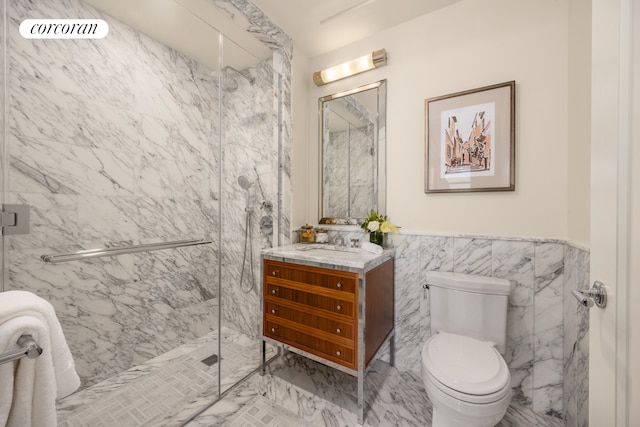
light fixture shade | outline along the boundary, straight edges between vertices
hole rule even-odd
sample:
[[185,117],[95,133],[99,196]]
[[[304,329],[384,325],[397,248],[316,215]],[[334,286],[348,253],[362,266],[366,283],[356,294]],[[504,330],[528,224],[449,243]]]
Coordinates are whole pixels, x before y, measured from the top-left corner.
[[385,49],[380,49],[369,54],[329,68],[314,73],[313,76],[314,83],[318,86],[320,86],[376,68],[383,66],[387,64],[387,54]]

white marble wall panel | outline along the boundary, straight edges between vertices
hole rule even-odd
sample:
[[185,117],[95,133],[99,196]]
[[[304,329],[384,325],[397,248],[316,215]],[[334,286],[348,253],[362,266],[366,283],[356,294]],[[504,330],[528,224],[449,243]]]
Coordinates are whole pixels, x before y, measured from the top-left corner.
[[457,273],[474,274],[484,276],[490,276],[492,271],[491,266],[491,249],[492,241],[487,239],[456,237],[454,241],[453,255],[454,259],[453,271]]
[[[230,90],[222,92],[223,153],[222,222],[224,249],[222,253],[222,313],[225,325],[252,337],[258,337],[260,333],[261,315],[261,279],[260,250],[273,245],[274,237],[273,230],[266,235],[262,233],[261,221],[269,220],[273,223],[277,221],[278,203],[278,139],[273,139],[273,123],[277,121],[272,101],[278,88],[274,84],[274,72],[270,63],[263,62],[241,71],[254,79],[252,84],[241,76],[231,74],[227,76],[236,80],[237,85],[229,85]],[[238,179],[241,175],[252,183],[248,192],[239,185]],[[263,201],[270,201],[273,206],[271,211],[264,208]],[[248,196],[251,212],[245,212]],[[247,229],[247,215],[249,220]]]
[[426,284],[426,270],[453,271],[453,238],[443,237],[424,238],[423,236],[407,236],[397,250],[395,267],[396,283],[396,365],[404,370],[409,370],[421,376],[420,367],[422,345],[431,334],[428,293],[424,288]]
[[563,319],[564,253],[564,244],[554,243],[535,243],[535,307],[534,342],[535,356],[533,366],[534,389],[533,408],[536,412],[558,417],[562,417],[563,390],[563,363],[564,328]]
[[[577,427],[587,427],[589,424],[589,311],[576,303],[577,310],[576,331],[575,374],[576,372],[576,423]],[[577,270],[576,276],[578,289],[587,289],[591,287],[589,272],[589,263],[590,257],[588,252],[584,250],[578,249],[577,260],[576,264]]]
[[590,289],[589,274],[589,252],[567,244],[565,252],[565,271],[566,279],[564,283],[564,327],[565,331],[564,348],[564,416],[567,427],[584,427],[589,425],[588,414],[588,358],[589,352],[588,341],[589,319],[589,310],[581,306],[570,293],[572,289]]
[[511,374],[512,387],[514,391],[513,399],[523,404],[531,405],[533,400],[533,372],[534,350],[533,344],[534,326],[534,243],[523,241],[508,241],[494,240],[493,245],[492,264],[493,276],[512,280],[515,286],[509,298],[509,304],[507,316],[507,344],[505,359],[509,366]]

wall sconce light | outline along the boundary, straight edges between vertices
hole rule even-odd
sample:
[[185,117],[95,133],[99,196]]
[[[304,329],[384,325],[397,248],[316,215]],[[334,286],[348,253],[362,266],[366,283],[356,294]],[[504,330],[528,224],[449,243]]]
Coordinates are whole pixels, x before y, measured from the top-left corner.
[[383,66],[387,64],[387,54],[385,49],[380,49],[369,54],[349,61],[342,64],[331,67],[324,70],[318,71],[313,74],[313,80],[316,85],[320,86],[348,77],[376,68]]

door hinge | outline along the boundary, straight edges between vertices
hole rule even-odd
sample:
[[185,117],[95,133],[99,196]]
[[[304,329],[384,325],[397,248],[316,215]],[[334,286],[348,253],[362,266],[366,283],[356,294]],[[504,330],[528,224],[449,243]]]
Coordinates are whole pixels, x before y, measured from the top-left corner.
[[0,224],[2,227],[2,234],[6,235],[29,234],[30,230],[30,205],[10,204],[2,204],[2,211],[0,219]]

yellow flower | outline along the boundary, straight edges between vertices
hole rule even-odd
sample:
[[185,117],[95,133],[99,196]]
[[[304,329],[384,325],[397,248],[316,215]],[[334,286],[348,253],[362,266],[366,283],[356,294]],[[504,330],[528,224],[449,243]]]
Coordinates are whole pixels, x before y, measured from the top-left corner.
[[390,232],[396,234],[398,233],[398,227],[392,224],[388,221],[384,221],[380,226],[380,230],[384,233],[386,233]]

